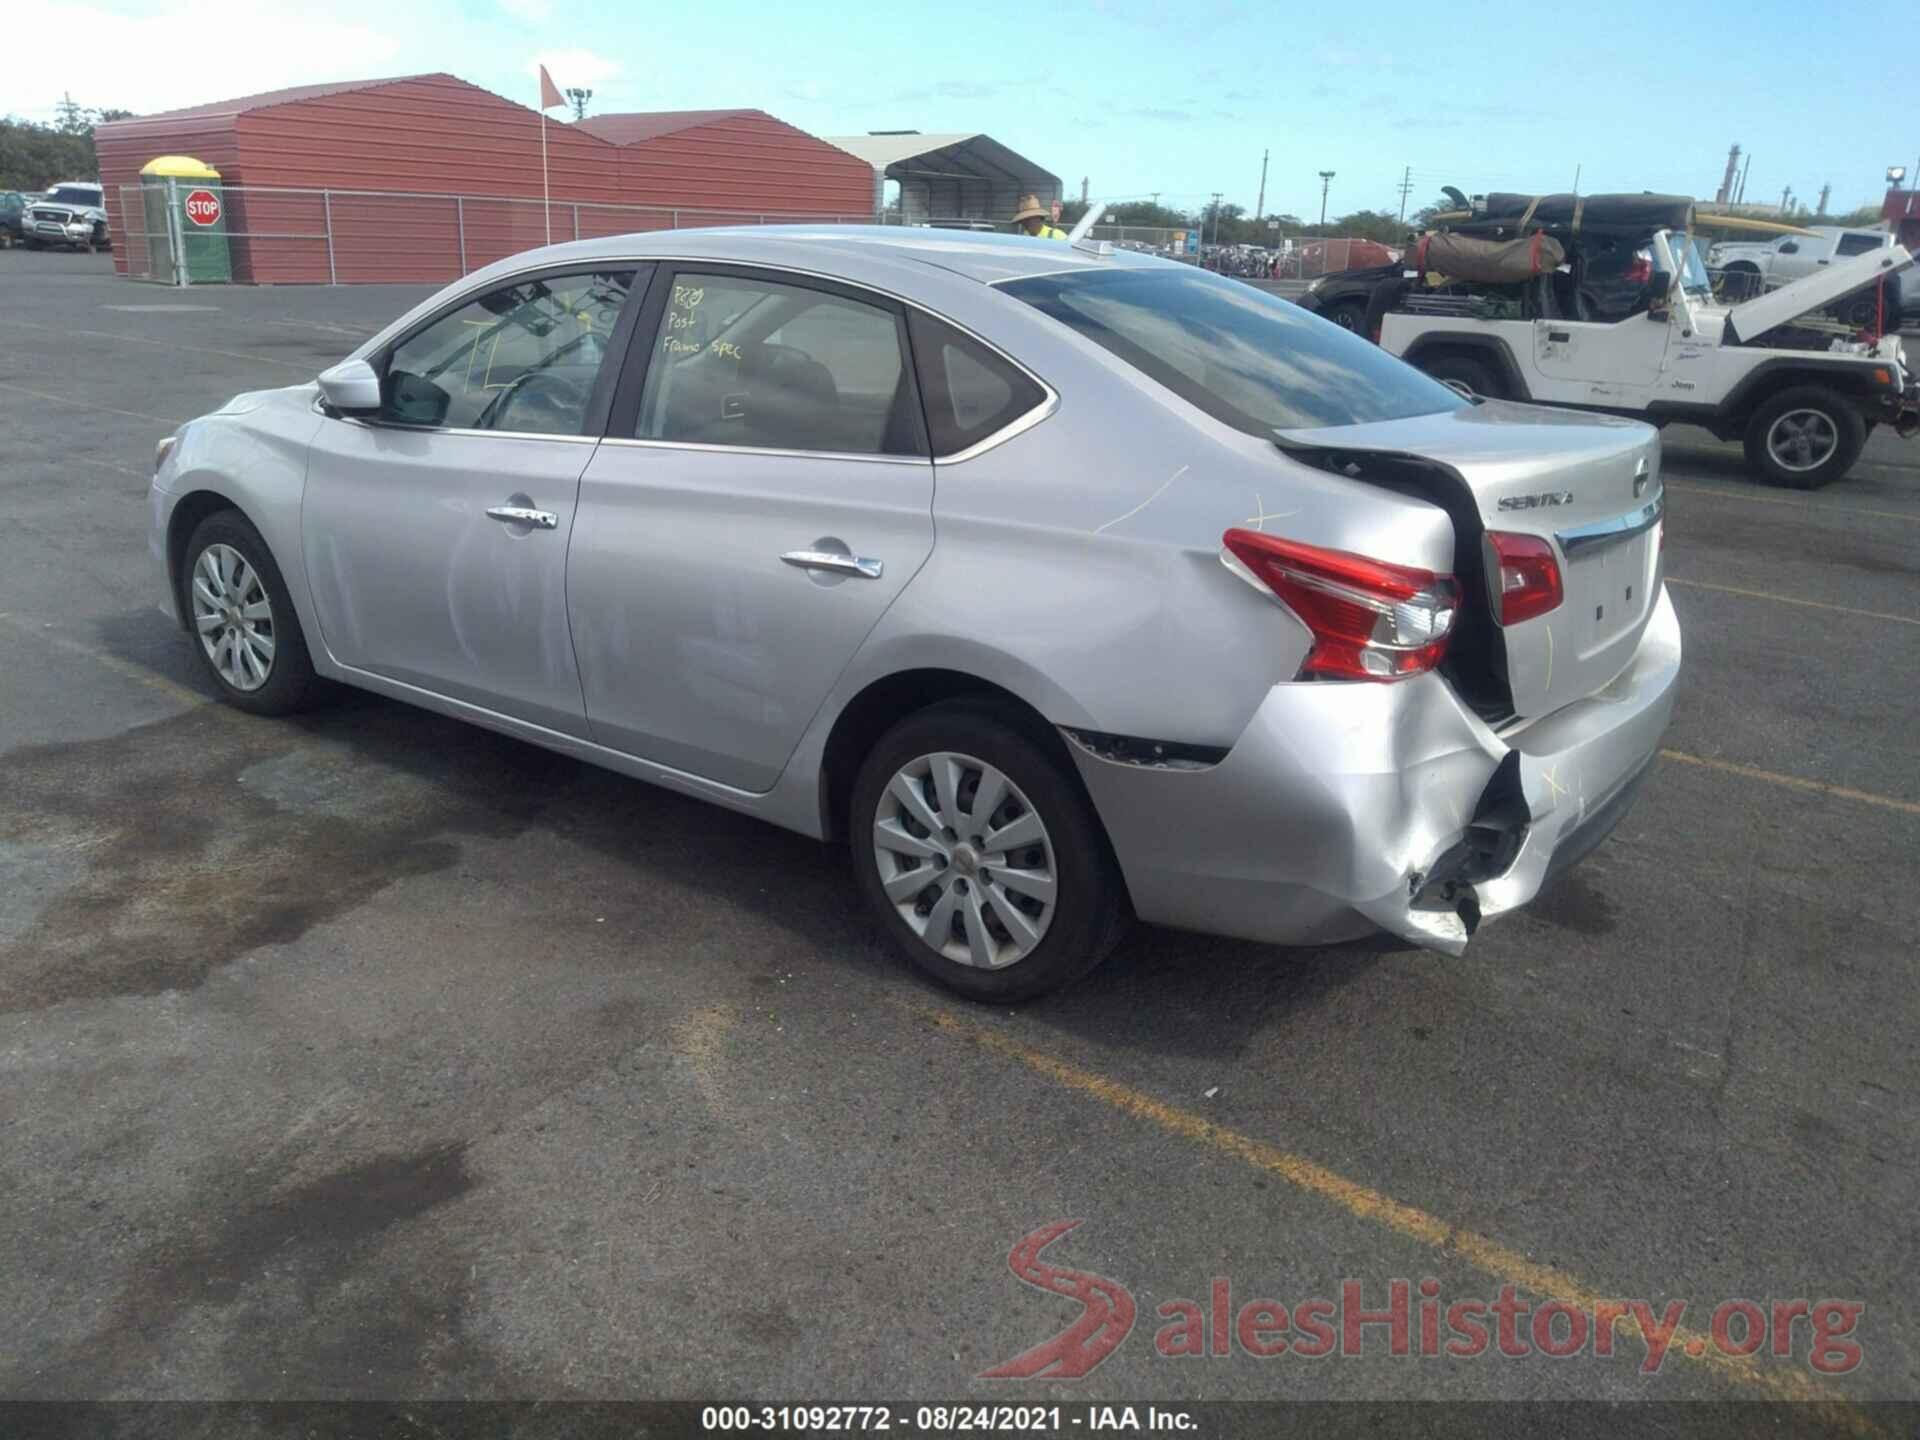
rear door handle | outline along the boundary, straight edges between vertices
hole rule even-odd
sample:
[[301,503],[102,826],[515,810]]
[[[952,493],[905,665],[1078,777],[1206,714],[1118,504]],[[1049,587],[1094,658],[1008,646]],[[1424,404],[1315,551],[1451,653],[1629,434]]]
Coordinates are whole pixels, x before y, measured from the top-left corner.
[[485,512],[488,517],[505,523],[526,525],[538,529],[552,530],[558,527],[558,514],[529,507],[513,505],[501,505],[488,508]]
[[878,580],[883,574],[884,564],[880,559],[858,557],[847,553],[812,549],[788,551],[780,557],[784,563],[802,569],[824,571]]

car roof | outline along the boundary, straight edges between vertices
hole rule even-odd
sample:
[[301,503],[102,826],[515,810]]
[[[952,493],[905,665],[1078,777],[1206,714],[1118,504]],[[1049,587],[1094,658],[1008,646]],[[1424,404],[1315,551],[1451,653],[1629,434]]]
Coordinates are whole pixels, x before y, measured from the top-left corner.
[[871,264],[906,261],[928,265],[988,284],[1035,275],[1087,270],[1164,266],[1174,263],[1116,247],[1102,256],[1063,243],[1020,235],[895,226],[800,224],[651,231],[562,244],[516,257],[516,268],[538,263],[656,255],[792,267],[804,257],[808,268],[858,279]]

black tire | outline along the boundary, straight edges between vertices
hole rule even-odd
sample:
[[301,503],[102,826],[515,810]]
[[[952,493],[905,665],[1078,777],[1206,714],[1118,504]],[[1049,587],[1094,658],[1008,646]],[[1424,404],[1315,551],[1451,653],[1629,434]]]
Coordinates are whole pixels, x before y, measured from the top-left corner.
[[1319,315],[1344,329],[1359,334],[1365,334],[1366,303],[1357,297],[1335,302],[1321,309]]
[[[324,695],[324,683],[316,673],[285,582],[271,552],[253,525],[237,510],[223,510],[202,519],[187,543],[177,583],[181,613],[185,616],[193,649],[224,700],[240,709],[266,716],[287,715],[309,707]],[[204,554],[214,545],[224,545],[237,553],[257,576],[270,611],[268,635],[273,647],[266,678],[256,689],[246,689],[226,676],[210,654],[196,626],[193,578]]]
[[[853,788],[848,823],[856,882],[877,919],[909,961],[940,984],[970,999],[1004,1003],[1027,999],[1063,987],[1092,970],[1111,952],[1132,917],[1125,889],[1102,825],[1075,777],[1046,749],[1044,740],[1009,707],[964,698],[932,706],[901,721],[878,741],[861,767]],[[1056,888],[1053,911],[1036,946],[1001,969],[980,968],[941,955],[909,925],[886,894],[874,831],[891,780],[917,759],[941,752],[955,753],[994,767],[1027,799],[1044,828]],[[940,861],[927,861],[930,887],[939,874],[958,889],[968,888],[957,863],[950,873]],[[973,887],[990,883],[975,877]]]
[[1444,383],[1463,384],[1477,395],[1485,398],[1496,399],[1503,397],[1504,389],[1492,368],[1479,360],[1459,354],[1444,353],[1418,361],[1418,367],[1431,377]]
[[[1848,397],[1822,385],[1798,385],[1778,391],[1761,402],[1749,418],[1744,433],[1744,450],[1750,468],[1763,479],[1782,487],[1806,490],[1817,489],[1843,477],[1858,459],[1865,442],[1867,425],[1859,409]],[[1796,468],[1780,461],[1768,439],[1776,422],[1797,412],[1819,417],[1831,431],[1833,446],[1826,458],[1808,468]],[[1823,433],[1817,423],[1813,428],[1816,438]]]

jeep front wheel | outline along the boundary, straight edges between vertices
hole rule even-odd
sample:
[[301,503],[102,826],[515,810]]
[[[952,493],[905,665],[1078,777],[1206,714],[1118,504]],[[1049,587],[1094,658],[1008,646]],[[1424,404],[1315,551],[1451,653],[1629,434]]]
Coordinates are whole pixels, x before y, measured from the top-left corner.
[[1496,399],[1503,398],[1503,387],[1492,368],[1478,360],[1462,355],[1449,353],[1421,359],[1417,362],[1419,368],[1435,380],[1458,387],[1463,386],[1482,398]]
[[1798,489],[1817,489],[1842,477],[1856,462],[1865,443],[1866,423],[1858,408],[1845,396],[1820,385],[1790,387],[1764,400],[1748,419],[1743,444],[1749,465],[1760,476],[1777,485]]

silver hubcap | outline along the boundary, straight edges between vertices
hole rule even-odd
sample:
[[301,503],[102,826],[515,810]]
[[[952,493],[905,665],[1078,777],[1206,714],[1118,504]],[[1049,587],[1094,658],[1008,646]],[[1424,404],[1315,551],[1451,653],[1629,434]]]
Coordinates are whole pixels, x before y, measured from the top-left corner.
[[1801,472],[1816,469],[1832,457],[1839,445],[1839,431],[1831,417],[1817,410],[1802,409],[1786,412],[1774,421],[1768,432],[1767,443],[1772,458],[1786,470]]
[[1043,820],[1024,794],[1005,775],[978,759],[949,751],[915,758],[896,773],[882,796],[874,821],[875,856],[883,889],[904,921],[929,947],[951,961],[984,969],[1000,969],[1022,960],[1042,941],[1056,908],[1055,856]]
[[265,684],[271,672],[275,650],[275,629],[271,605],[259,576],[236,549],[221,543],[203,549],[192,570],[192,607],[195,627],[207,656],[226,683],[241,691],[255,691]]

